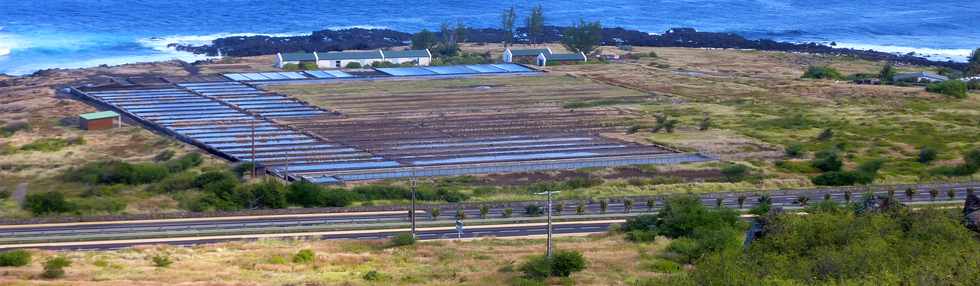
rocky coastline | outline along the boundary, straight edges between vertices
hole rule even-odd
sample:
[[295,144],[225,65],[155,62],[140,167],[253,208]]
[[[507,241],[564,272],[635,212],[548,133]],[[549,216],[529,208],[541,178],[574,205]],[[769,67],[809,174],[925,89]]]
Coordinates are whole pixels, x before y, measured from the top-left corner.
[[[621,28],[604,28],[601,44],[612,46],[680,47],[695,48],[744,49],[851,56],[861,59],[943,67],[961,70],[966,68],[966,64],[952,61],[935,61],[913,54],[897,54],[868,50],[860,50],[815,43],[798,43],[782,42],[766,39],[749,39],[733,33],[703,32],[690,28],[672,28],[661,34],[654,34]],[[214,56],[220,54],[228,56],[252,56],[272,54],[284,51],[290,52],[335,51],[342,50],[387,48],[409,44],[412,34],[388,29],[354,29],[316,31],[307,36],[276,37],[266,36],[248,36],[230,37],[217,39],[208,45],[197,46],[172,44],[178,50]],[[471,43],[502,43],[509,37],[503,30],[488,28],[466,28],[464,42]],[[551,43],[559,41],[563,27],[547,26],[540,41]],[[518,29],[514,41],[520,43],[528,43],[524,29]]]

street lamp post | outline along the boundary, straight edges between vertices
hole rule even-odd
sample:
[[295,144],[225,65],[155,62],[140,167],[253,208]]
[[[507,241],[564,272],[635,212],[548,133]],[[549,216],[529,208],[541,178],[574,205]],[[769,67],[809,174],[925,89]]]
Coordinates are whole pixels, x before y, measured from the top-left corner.
[[553,235],[552,226],[552,209],[553,211],[552,202],[552,195],[561,192],[557,191],[546,191],[548,192],[536,193],[538,195],[547,195],[547,246],[546,255],[549,259],[552,258],[553,252],[553,246],[552,233]]

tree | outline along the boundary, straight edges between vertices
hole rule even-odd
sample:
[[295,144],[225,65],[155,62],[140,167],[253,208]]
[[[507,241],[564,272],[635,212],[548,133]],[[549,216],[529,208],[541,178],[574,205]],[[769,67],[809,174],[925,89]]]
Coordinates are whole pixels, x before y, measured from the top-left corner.
[[737,204],[739,209],[742,209],[747,198],[747,196],[743,194],[739,194],[737,198]]
[[463,208],[461,207],[459,207],[456,211],[455,219],[462,220],[466,219],[466,215]]
[[565,48],[572,52],[589,54],[593,52],[600,43],[602,39],[602,27],[599,21],[589,22],[582,20],[577,24],[564,29],[560,41]]
[[513,210],[512,208],[505,208],[503,211],[502,216],[505,218],[510,218],[512,216]]
[[482,205],[480,208],[480,218],[482,219],[486,219],[488,215],[489,211],[489,206],[485,205]]
[[942,82],[927,84],[926,90],[929,92],[937,93],[952,97],[961,99],[966,97],[969,95],[967,93],[968,87],[967,83],[959,80],[950,80]]
[[0,267],[14,267],[25,266],[31,263],[32,257],[31,253],[25,250],[12,250],[10,251],[0,252]]
[[929,164],[937,158],[938,152],[936,149],[927,146],[921,148],[918,157],[918,162],[925,164]]
[[831,201],[832,199],[832,197],[830,193],[824,193],[824,195],[823,200],[826,201]]
[[913,188],[910,187],[905,190],[905,196],[907,201],[911,201],[913,197],[917,192],[914,188]]
[[69,259],[63,256],[56,256],[48,259],[44,264],[44,272],[42,273],[42,277],[51,279],[64,277],[65,273],[64,268],[69,266],[73,263]]
[[838,150],[830,149],[816,153],[814,159],[810,162],[813,167],[825,172],[840,171],[843,165],[843,163],[837,151]]
[[810,199],[808,195],[804,194],[802,194],[796,198],[796,203],[803,207],[807,206],[808,203]]
[[803,146],[803,145],[798,143],[794,143],[789,145],[785,148],[785,152],[786,156],[793,158],[797,158],[802,157],[804,153]]
[[893,63],[886,63],[886,65],[880,70],[879,75],[879,79],[880,79],[882,83],[892,83],[896,72],[892,64]]
[[845,191],[844,194],[845,203],[850,203],[853,195],[851,191]]
[[947,195],[949,199],[950,200],[951,200],[955,199],[956,193],[956,191],[954,189],[950,188],[951,189],[947,189]]
[[542,5],[538,5],[532,8],[531,12],[526,21],[526,31],[529,42],[532,44],[538,43],[538,42],[543,35],[544,29],[545,18],[544,17]]
[[541,255],[531,257],[529,260],[520,266],[520,270],[524,275],[525,278],[538,280],[542,280],[549,277],[569,277],[572,273],[581,271],[585,269],[587,265],[585,258],[580,252],[574,251],[557,251],[552,258]]
[[428,49],[432,48],[436,45],[438,41],[435,34],[427,29],[424,29],[419,32],[413,35],[411,39],[411,45],[412,49]]
[[577,215],[581,215],[585,214],[586,208],[585,204],[583,202],[579,202],[577,206],[576,207],[576,213]]
[[715,202],[715,206],[718,208],[722,207],[724,203],[724,198],[716,198]]
[[832,129],[830,128],[826,128],[817,136],[817,140],[822,141],[826,141],[830,139],[834,136],[834,133]]
[[652,133],[656,133],[660,131],[660,130],[664,130],[668,133],[672,133],[676,126],[679,121],[674,119],[670,119],[667,114],[657,114],[653,116],[655,116],[657,123],[651,130]]
[[600,207],[600,212],[601,214],[605,214],[607,212],[608,208],[608,201],[604,199],[603,199],[599,201]]
[[935,201],[939,194],[939,190],[934,188],[932,189],[930,189],[929,192],[931,200],[931,201]]
[[656,199],[648,199],[646,203],[646,204],[648,211],[652,211],[656,204]]
[[978,48],[972,52],[968,62],[967,74],[972,75],[980,75],[980,48]]
[[506,46],[513,42],[514,34],[514,26],[517,15],[516,14],[516,10],[513,5],[511,8],[504,10],[502,14],[501,13],[502,30],[504,30],[506,34],[505,45]]
[[632,199],[627,198],[623,200],[624,208],[624,212],[626,213],[630,213],[631,209],[633,208],[634,202]]
[[528,216],[539,216],[543,214],[543,211],[541,207],[537,205],[533,204],[525,206],[525,214]]

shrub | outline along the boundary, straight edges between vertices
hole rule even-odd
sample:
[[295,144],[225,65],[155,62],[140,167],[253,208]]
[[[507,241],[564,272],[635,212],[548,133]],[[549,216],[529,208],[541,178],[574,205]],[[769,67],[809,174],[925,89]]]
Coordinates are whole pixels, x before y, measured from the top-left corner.
[[959,165],[952,167],[944,166],[933,170],[934,173],[946,176],[967,176],[976,173],[980,168],[980,149],[975,149],[964,154],[963,158],[964,162]]
[[207,171],[197,176],[193,181],[192,185],[196,188],[203,188],[208,185],[215,183],[224,182],[232,182],[237,183],[238,179],[232,174],[225,171]]
[[927,85],[926,90],[929,92],[937,93],[956,98],[962,99],[967,97],[967,85],[965,82],[958,80],[949,80],[937,83],[934,83]]
[[76,137],[67,140],[59,138],[44,138],[38,139],[30,143],[24,145],[20,147],[21,150],[26,151],[51,152],[55,152],[60,150],[66,147],[74,145],[80,145],[84,144],[84,140],[80,137]]
[[525,278],[540,280],[544,279],[551,276],[552,270],[552,264],[550,260],[545,256],[537,255],[538,256],[533,256],[527,261],[518,268],[523,274]]
[[31,253],[25,250],[13,250],[11,251],[0,252],[0,267],[16,267],[25,266],[30,264],[32,258]]
[[731,164],[721,168],[721,172],[725,178],[729,182],[738,182],[744,180],[749,171],[749,167],[739,164]]
[[626,239],[632,242],[654,242],[659,234],[655,231],[649,230],[633,230],[635,231],[630,231],[626,233]]
[[682,265],[672,261],[659,259],[656,259],[651,261],[646,264],[648,270],[655,272],[664,273],[674,273],[682,271]]
[[362,275],[362,279],[363,279],[367,281],[380,281],[384,279],[384,275],[377,271],[373,270],[371,270]]
[[558,251],[554,253],[552,260],[551,274],[554,276],[563,277],[569,277],[572,273],[581,271],[585,269],[587,263],[584,257],[580,252],[574,251]]
[[255,163],[246,161],[242,161],[234,166],[231,171],[240,178],[244,177],[245,174],[248,173],[250,174],[255,167],[257,166]]
[[32,128],[28,122],[20,121],[12,122],[6,124],[2,127],[0,127],[0,137],[10,136],[14,134],[19,131],[28,131]]
[[801,78],[822,79],[831,79],[835,80],[842,79],[843,75],[836,69],[831,67],[821,66],[810,66],[805,72]]
[[832,172],[827,172],[814,177],[810,181],[816,185],[825,186],[842,186],[853,185],[861,181],[859,173],[850,171],[830,171]]
[[24,207],[35,215],[42,215],[64,213],[73,211],[77,208],[75,205],[67,201],[61,192],[53,191],[52,192],[38,193],[33,193],[26,196]]
[[299,64],[292,63],[288,63],[283,65],[282,69],[286,71],[295,71],[300,69]]
[[533,205],[527,205],[525,208],[525,214],[528,216],[541,216],[543,213],[543,208],[540,206],[532,204]]
[[153,263],[154,266],[157,267],[163,268],[168,267],[173,264],[173,262],[170,257],[166,255],[161,255],[160,254],[153,256],[151,259]]
[[794,158],[798,158],[803,156],[805,151],[802,149],[804,148],[802,144],[796,143],[794,143],[789,145],[785,148],[785,152],[786,156]]
[[188,172],[183,172],[178,174],[170,176],[160,181],[150,188],[150,191],[171,193],[195,188],[195,180],[198,176],[194,173]]
[[165,165],[170,172],[175,173],[183,171],[200,165],[203,161],[202,156],[198,153],[188,153],[176,159],[167,161]]
[[658,217],[655,215],[638,215],[640,216],[631,217],[627,218],[625,223],[621,226],[621,230],[626,232],[637,231],[651,231],[655,232],[658,221]]
[[398,247],[403,246],[414,245],[417,241],[416,237],[415,237],[410,233],[399,233],[394,236],[390,239],[389,244],[393,247]]
[[286,197],[288,202],[295,205],[299,205],[305,207],[344,207],[349,205],[354,201],[354,196],[351,192],[341,189],[326,189],[318,185],[308,182],[303,181],[290,184],[287,191]]
[[73,263],[67,258],[62,256],[50,258],[44,263],[44,272],[42,273],[42,277],[51,279],[63,277],[65,274],[64,268],[69,266]]
[[2,200],[10,198],[11,194],[9,191],[5,190],[0,190],[0,200]]
[[833,138],[834,134],[833,130],[830,128],[826,128],[819,134],[818,135],[816,139],[820,141],[826,141],[832,138]]
[[925,164],[926,164],[930,163],[936,159],[938,155],[938,151],[936,149],[929,147],[923,147],[920,151],[918,155],[918,162]]
[[587,176],[576,177],[568,180],[563,183],[565,189],[573,189],[586,188],[600,185],[604,182],[601,178],[594,176],[589,175]]
[[153,160],[157,162],[161,162],[166,161],[172,159],[175,154],[176,153],[172,150],[168,149],[162,151],[153,157]]
[[301,62],[299,65],[299,69],[306,70],[316,70],[319,68],[317,64],[314,62]]
[[502,216],[505,218],[509,218],[512,216],[513,210],[512,208],[505,208],[502,213]]
[[825,172],[836,171],[842,170],[843,163],[837,151],[837,150],[829,149],[831,150],[825,150],[817,153],[811,163],[813,167]]
[[350,62],[346,64],[345,68],[351,69],[355,69],[362,68],[362,65],[358,62]]
[[75,204],[75,208],[79,213],[96,214],[113,214],[122,212],[126,209],[127,203],[122,198],[112,197],[92,197],[77,200]]
[[292,260],[295,263],[310,263],[314,262],[315,258],[315,254],[312,250],[308,249],[304,249],[299,251],[293,255]]

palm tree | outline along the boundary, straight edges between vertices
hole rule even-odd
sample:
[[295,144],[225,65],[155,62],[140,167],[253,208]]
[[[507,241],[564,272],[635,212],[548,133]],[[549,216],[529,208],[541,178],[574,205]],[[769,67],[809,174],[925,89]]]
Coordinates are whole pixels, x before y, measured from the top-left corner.
[[656,204],[656,199],[651,198],[646,201],[646,205],[648,209],[648,211],[652,211]]
[[439,215],[441,214],[441,210],[438,208],[434,208],[430,210],[430,215],[432,219],[432,220],[436,220]]
[[604,199],[603,199],[599,201],[600,205],[600,212],[603,214],[605,214],[608,208],[608,201]]
[[462,207],[461,207],[456,210],[456,219],[461,220],[462,220],[466,219],[466,215]]
[[510,218],[512,216],[513,210],[512,208],[505,208],[503,211],[502,216],[505,218]]
[[947,190],[947,195],[949,199],[950,200],[951,200],[955,199],[956,193],[957,192],[953,189],[951,188]]
[[740,194],[737,198],[738,209],[742,209],[747,198],[747,196],[743,194]]
[[796,201],[803,207],[807,206],[807,204],[810,199],[808,195],[804,194],[798,197]]
[[580,201],[577,206],[576,209],[576,214],[581,215],[585,214],[586,208],[585,203]]
[[716,198],[715,202],[716,208],[721,208],[724,203],[724,198]]
[[939,190],[934,188],[932,189],[930,189],[929,192],[931,200],[931,201],[935,201],[939,194]]
[[486,205],[482,205],[480,208],[480,215],[481,219],[486,219],[488,215],[489,211],[489,207]]
[[845,203],[850,203],[852,199],[852,192],[850,191],[845,191],[844,194]]
[[833,198],[832,197],[830,193],[824,193],[824,201],[829,201]]
[[624,208],[624,213],[630,213],[630,212],[633,207],[634,202],[633,201],[632,199],[627,198],[623,200]]
[[906,201],[911,201],[914,196],[917,192],[914,188],[910,187],[905,190]]

